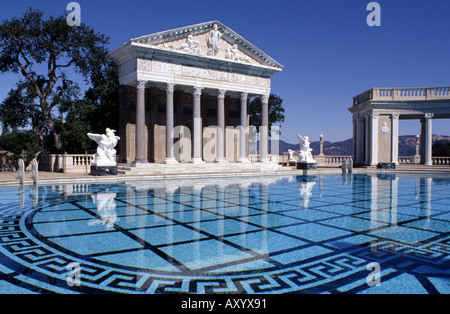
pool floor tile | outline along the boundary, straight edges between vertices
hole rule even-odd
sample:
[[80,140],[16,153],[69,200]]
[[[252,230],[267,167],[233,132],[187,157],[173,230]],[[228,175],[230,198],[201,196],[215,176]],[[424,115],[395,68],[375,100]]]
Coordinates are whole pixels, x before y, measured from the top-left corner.
[[339,229],[331,227],[313,223],[306,223],[300,225],[277,228],[277,230],[286,234],[298,237],[307,240],[316,242],[323,241],[351,234],[352,232]]

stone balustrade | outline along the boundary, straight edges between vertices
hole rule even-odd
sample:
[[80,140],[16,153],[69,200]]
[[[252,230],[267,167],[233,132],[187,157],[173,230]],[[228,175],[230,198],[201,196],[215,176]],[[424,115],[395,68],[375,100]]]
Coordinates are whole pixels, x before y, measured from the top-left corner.
[[450,156],[446,157],[432,157],[432,164],[435,165],[450,165]]
[[373,88],[363,93],[358,95],[353,98],[353,105],[355,106],[363,103],[370,100],[376,101],[377,100],[407,101],[408,100],[423,100],[446,99],[450,99],[450,87],[429,87],[427,88]]

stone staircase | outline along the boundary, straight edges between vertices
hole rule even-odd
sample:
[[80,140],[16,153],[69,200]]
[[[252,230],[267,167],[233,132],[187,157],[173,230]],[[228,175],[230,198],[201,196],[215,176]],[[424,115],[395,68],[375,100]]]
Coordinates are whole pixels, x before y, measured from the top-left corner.
[[157,163],[135,164],[118,164],[118,174],[121,175],[137,176],[148,175],[177,175],[184,174],[188,175],[195,174],[193,175],[202,174],[216,174],[251,173],[268,172],[291,171],[293,167],[284,167],[278,164],[272,163],[262,163],[258,162],[252,163],[233,163],[207,163],[199,164],[187,163],[167,164]]

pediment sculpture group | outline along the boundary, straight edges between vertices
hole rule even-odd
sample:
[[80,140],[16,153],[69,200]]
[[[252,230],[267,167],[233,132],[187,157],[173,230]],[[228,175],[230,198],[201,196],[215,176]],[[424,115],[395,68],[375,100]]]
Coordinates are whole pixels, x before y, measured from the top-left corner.
[[[219,52],[219,47],[221,39],[222,39],[223,33],[218,30],[217,24],[213,24],[213,29],[209,33],[207,39],[207,44],[208,48],[207,55],[212,56],[216,56]],[[200,54],[200,42],[195,40],[190,33],[187,38],[185,43],[178,46],[165,44],[164,47],[177,50],[196,55]],[[235,44],[226,49],[225,58],[230,60],[246,62],[250,62],[250,58],[240,53],[237,44]]]

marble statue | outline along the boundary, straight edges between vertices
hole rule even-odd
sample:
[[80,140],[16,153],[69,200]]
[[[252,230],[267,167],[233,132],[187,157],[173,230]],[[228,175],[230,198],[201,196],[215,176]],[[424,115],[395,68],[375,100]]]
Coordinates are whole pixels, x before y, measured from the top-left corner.
[[249,62],[250,60],[249,58],[240,54],[236,43],[234,45],[226,49],[226,55],[225,57],[232,60],[239,61]]
[[23,160],[21,159],[18,160],[18,165],[19,167],[17,177],[22,185],[24,184],[25,176],[25,165]]
[[299,162],[306,163],[316,163],[316,162],[313,158],[312,154],[312,150],[310,147],[309,137],[307,136],[302,137],[299,133],[297,136],[299,140],[300,144],[299,158]]
[[346,158],[343,158],[342,165],[341,164],[342,172],[344,175],[347,171],[347,162]]
[[288,161],[291,162],[295,162],[295,157],[294,159],[293,155],[295,151],[294,151],[290,149],[288,149],[289,156]]
[[36,158],[35,158],[31,161],[30,166],[31,164],[31,176],[33,180],[34,185],[37,185],[38,183],[38,162]]
[[382,125],[381,129],[381,133],[383,134],[387,134],[389,133],[389,129],[386,122],[385,121]]
[[87,133],[88,137],[97,142],[98,145],[97,150],[91,165],[98,166],[116,166],[117,164],[115,160],[116,150],[114,149],[121,137],[115,136],[115,130],[110,129],[106,127],[106,134],[99,134]]
[[217,55],[219,50],[219,46],[220,40],[223,35],[218,29],[218,27],[216,23],[215,25],[214,23],[213,28],[210,32],[208,38],[208,45],[210,48],[208,51],[208,55],[216,56]]
[[187,40],[186,38],[186,43],[182,44],[183,45],[177,46],[171,45],[170,48],[172,49],[181,50],[181,51],[193,54],[198,54],[199,52],[199,46],[200,42],[194,40],[192,35],[188,35]]

